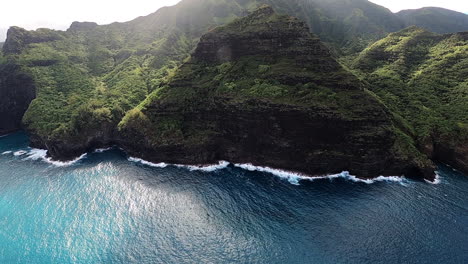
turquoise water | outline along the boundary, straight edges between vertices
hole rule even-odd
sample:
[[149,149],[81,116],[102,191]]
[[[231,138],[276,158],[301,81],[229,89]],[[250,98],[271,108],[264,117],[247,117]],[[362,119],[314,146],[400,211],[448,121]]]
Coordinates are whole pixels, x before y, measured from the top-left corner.
[[39,157],[41,153],[27,148],[27,137],[22,133],[0,138],[0,263],[468,263],[468,178],[446,166],[439,167],[440,183],[435,185],[424,182],[408,181],[385,181],[366,184],[342,178],[295,182],[263,172],[253,172],[231,166],[210,172],[198,171],[171,166],[163,168],[152,167],[128,160],[119,149],[89,154],[74,164],[63,166],[52,165]]

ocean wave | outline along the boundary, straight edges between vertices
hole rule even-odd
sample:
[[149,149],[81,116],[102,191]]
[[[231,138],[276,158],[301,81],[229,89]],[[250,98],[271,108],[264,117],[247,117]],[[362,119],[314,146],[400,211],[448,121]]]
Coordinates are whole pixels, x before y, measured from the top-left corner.
[[21,150],[14,152],[13,155],[16,156],[22,156],[28,153],[29,152],[22,150]]
[[224,169],[228,167],[230,164],[229,162],[225,161],[219,161],[219,163],[218,164],[208,165],[198,165],[200,166],[192,165],[181,165],[177,164],[173,165],[176,166],[180,168],[186,168],[190,170],[191,171],[198,171],[211,172]]
[[152,167],[163,168],[165,168],[171,164],[161,163],[153,163],[139,158],[131,157],[130,157],[129,156],[128,161],[138,163]]
[[1,154],[2,155],[7,155],[13,153],[13,151],[6,151]]
[[295,172],[291,172],[283,170],[266,167],[257,166],[250,164],[234,164],[234,166],[250,171],[266,172],[281,178],[287,180],[294,185],[298,185],[301,180],[313,181],[326,179],[331,180],[339,178],[342,178],[353,182],[371,184],[378,182],[397,182],[403,184],[408,180],[404,177],[392,176],[380,176],[376,178],[370,179],[362,179],[350,174],[348,171],[340,172],[342,173],[323,176],[309,176]]
[[442,179],[438,171],[436,171],[435,174],[436,175],[434,181],[425,180],[426,182],[430,184],[437,185],[441,183]]
[[[286,180],[294,185],[299,185],[301,180],[313,181],[326,179],[331,180],[341,178],[358,183],[372,184],[378,182],[396,182],[405,185],[408,181],[405,177],[395,176],[381,176],[371,179],[362,179],[350,174],[349,172],[345,171],[341,173],[323,176],[310,176],[294,172],[287,171],[279,169],[275,169],[267,167],[256,166],[251,164],[231,164],[235,167],[250,171],[265,172]],[[231,163],[227,161],[221,161],[217,164],[209,165],[186,165],[162,163],[153,163],[140,158],[130,157],[127,159],[132,162],[138,163],[152,167],[163,168],[170,166],[174,166],[180,168],[184,168],[193,171],[213,172],[227,168]]]
[[56,161],[49,157],[47,157],[47,150],[39,149],[31,149],[30,151],[26,153],[27,157],[22,160],[40,160],[58,167],[63,167],[70,166],[77,163],[78,162],[86,157],[87,155],[86,153],[81,155],[81,156],[73,160],[64,162],[60,161]]
[[95,153],[102,153],[113,149],[113,147],[108,147],[110,148],[104,148],[96,149],[92,152]]
[[154,163],[138,158],[133,157],[129,157],[128,160],[132,162],[138,163],[152,167],[163,168],[165,168],[169,166],[172,166],[180,168],[185,168],[191,171],[197,171],[212,172],[214,171],[223,169],[228,167],[230,163],[226,161],[221,161],[217,164],[209,165],[189,165],[173,164],[163,163],[165,162],[159,163]]

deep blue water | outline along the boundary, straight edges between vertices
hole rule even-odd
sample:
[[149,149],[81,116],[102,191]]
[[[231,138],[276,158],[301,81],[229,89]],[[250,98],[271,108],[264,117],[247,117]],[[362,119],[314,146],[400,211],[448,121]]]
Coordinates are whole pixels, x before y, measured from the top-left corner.
[[[302,181],[297,185],[267,173],[246,171],[233,166],[212,172],[193,171],[178,167],[156,168],[129,161],[122,152],[115,150],[90,154],[74,165],[59,167],[40,160],[27,159],[33,152],[27,148],[27,138],[22,133],[0,138],[0,263],[274,263],[468,263],[468,177],[444,166],[440,166],[441,183],[436,185],[412,181],[394,182],[358,183],[344,179]],[[21,156],[19,150],[28,151]]]

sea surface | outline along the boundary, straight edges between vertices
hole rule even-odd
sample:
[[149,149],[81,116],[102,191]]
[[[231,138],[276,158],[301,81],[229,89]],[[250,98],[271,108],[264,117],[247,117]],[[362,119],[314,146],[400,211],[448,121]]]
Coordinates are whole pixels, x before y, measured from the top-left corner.
[[19,133],[0,138],[0,263],[139,263],[393,263],[468,263],[468,177],[444,165],[440,165],[438,184],[394,178],[383,178],[374,182],[361,182],[346,173],[312,181],[284,173],[245,165],[234,166],[224,163],[208,168],[186,167],[149,163],[128,157],[119,149],[103,150],[89,154],[72,163],[51,163],[44,155],[44,151],[27,148],[27,135]]

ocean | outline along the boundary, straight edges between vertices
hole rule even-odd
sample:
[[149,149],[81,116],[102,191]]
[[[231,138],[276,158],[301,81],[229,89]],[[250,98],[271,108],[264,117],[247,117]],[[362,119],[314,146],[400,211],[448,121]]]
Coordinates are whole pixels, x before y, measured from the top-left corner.
[[206,168],[156,164],[129,157],[119,149],[101,150],[85,155],[73,162],[59,163],[48,160],[44,151],[27,148],[28,138],[23,132],[0,138],[0,263],[217,263],[468,263],[468,177],[447,166],[441,164],[438,169],[438,180],[434,183],[396,178],[380,178],[374,181],[360,181],[347,173],[311,180],[292,174],[244,164],[233,165],[226,162]]

